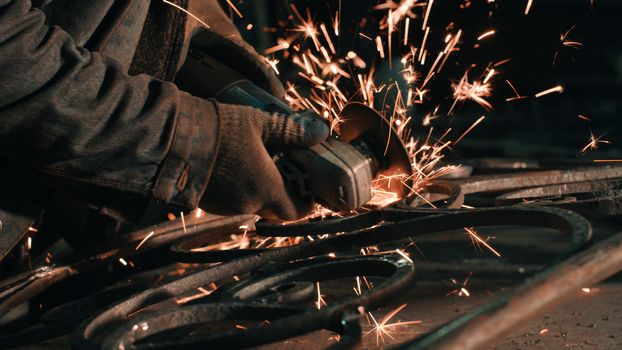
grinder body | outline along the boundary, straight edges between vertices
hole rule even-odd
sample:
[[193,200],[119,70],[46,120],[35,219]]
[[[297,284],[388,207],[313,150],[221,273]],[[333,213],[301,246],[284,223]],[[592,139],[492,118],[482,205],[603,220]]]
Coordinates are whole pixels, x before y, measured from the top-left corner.
[[[372,182],[381,165],[382,154],[381,146],[360,138],[346,142],[331,135],[327,140],[308,148],[290,148],[274,159],[287,185],[301,196],[311,196],[313,200],[334,211],[352,210],[361,207],[372,198]],[[175,82],[184,90],[202,98],[212,98],[222,103],[252,106],[272,113],[289,114],[296,113],[292,108],[282,101],[259,87],[221,62],[200,51],[191,49],[184,65],[178,73]]]

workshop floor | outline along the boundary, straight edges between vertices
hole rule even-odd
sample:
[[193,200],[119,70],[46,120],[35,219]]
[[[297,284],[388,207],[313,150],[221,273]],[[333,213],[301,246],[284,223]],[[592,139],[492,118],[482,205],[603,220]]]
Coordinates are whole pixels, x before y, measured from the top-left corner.
[[[509,336],[499,340],[492,349],[508,350],[539,349],[622,349],[622,282],[617,281],[598,285],[584,291],[578,290],[574,299],[543,317],[522,328],[518,329]],[[504,290],[479,287],[475,284],[468,286],[469,297],[460,297],[455,294],[445,296],[456,288],[448,285],[421,284],[410,293],[397,300],[394,304],[373,313],[377,321],[394,309],[405,303],[406,307],[388,323],[406,321],[421,320],[420,324],[397,327],[391,330],[392,339],[384,334],[384,341],[373,331],[364,337],[363,349],[388,348],[424,333],[447,321],[473,309],[492,299]],[[324,347],[335,341],[330,332],[316,332],[316,333],[266,347],[264,349],[316,349]],[[371,330],[372,326],[365,326],[364,330]]]

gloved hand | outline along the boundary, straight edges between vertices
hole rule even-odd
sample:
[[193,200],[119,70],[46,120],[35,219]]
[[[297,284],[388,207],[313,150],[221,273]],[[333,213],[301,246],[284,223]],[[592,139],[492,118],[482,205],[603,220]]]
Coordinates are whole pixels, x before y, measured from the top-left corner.
[[329,127],[317,115],[310,113],[284,115],[267,113],[252,107],[222,104],[217,104],[219,123],[219,143],[215,164],[204,195],[200,204],[202,208],[217,214],[256,213],[266,218],[290,220],[304,216],[311,209],[312,203],[310,198],[302,198],[290,192],[266,147],[275,150],[291,147],[308,147],[319,143],[329,136]]

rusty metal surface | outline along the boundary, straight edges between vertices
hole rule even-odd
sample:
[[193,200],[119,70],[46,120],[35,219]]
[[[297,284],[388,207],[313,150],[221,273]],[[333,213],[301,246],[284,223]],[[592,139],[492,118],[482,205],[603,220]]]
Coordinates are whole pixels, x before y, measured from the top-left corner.
[[[403,348],[456,348],[460,341],[464,349],[480,348],[513,327],[532,318],[546,308],[563,300],[569,291],[600,280],[622,269],[620,262],[622,240],[619,235],[592,247],[593,231],[588,218],[605,217],[614,221],[619,215],[619,186],[622,181],[622,167],[605,166],[571,169],[506,172],[502,174],[442,180],[430,185],[425,191],[389,207],[352,216],[285,225],[258,223],[254,232],[254,217],[212,218],[187,217],[184,223],[179,220],[138,231],[92,251],[68,256],[65,265],[46,267],[0,282],[0,317],[22,303],[77,278],[86,278],[121,258],[148,256],[152,251],[162,255],[160,265],[182,262],[192,264],[173,274],[146,271],[117,279],[125,283],[111,285],[101,292],[62,303],[40,315],[30,326],[1,333],[0,340],[7,346],[26,345],[71,332],[71,346],[76,349],[185,348],[223,347],[232,348],[258,346],[324,329],[341,336],[335,348],[351,348],[360,344],[361,332],[360,320],[365,312],[390,302],[395,296],[416,287],[416,280],[437,278],[450,273],[476,273],[491,278],[527,280],[509,293],[421,338],[404,343]],[[460,260],[450,239],[451,233],[469,227],[526,227],[545,242],[551,231],[564,238],[565,243],[544,261],[533,261],[522,246],[514,246],[514,253],[499,259],[484,258]],[[360,276],[375,276],[378,280],[371,289],[334,300],[327,306],[317,309],[315,282],[351,279]],[[292,239],[293,245],[274,247],[260,245],[228,250],[210,249],[240,234],[239,226],[248,228],[244,233],[260,239]],[[448,248],[445,256],[423,260],[406,258],[403,254],[416,255],[414,243],[427,240]],[[223,327],[209,335],[193,334],[196,327],[206,324],[228,324],[239,320],[270,321],[242,330]],[[487,196],[489,205],[472,205],[470,198],[474,196]],[[509,235],[507,252],[520,237]],[[193,299],[199,289],[205,294]],[[466,333],[472,340],[464,343]],[[539,302],[528,303],[535,296]],[[218,285],[206,292],[208,286]],[[486,320],[486,327],[479,327]]]

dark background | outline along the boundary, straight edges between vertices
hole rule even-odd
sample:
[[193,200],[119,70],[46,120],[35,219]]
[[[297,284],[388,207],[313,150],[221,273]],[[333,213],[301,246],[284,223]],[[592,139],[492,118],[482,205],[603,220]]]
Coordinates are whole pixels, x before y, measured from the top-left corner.
[[[439,132],[450,126],[459,134],[482,115],[487,114],[486,120],[449,153],[447,157],[522,157],[543,159],[556,158],[601,159],[622,157],[622,134],[620,110],[622,78],[621,0],[594,0],[593,7],[590,0],[535,0],[528,16],[524,15],[526,1],[500,0],[490,3],[486,0],[463,1],[453,0],[436,0],[429,21],[431,29],[428,47],[436,45],[431,61],[441,48],[446,26],[452,22],[463,31],[460,52],[454,53],[442,73],[432,83],[432,99],[415,110],[415,131],[428,132],[419,127],[421,118],[439,103],[446,112],[451,100],[450,80],[459,79],[468,67],[473,64],[471,79],[482,73],[488,64],[511,58],[511,62],[498,68],[499,75],[493,78],[493,95],[489,100],[495,108],[490,114],[472,102],[465,102],[452,117],[441,117],[434,122]],[[315,21],[329,23],[339,5],[339,0],[305,1],[246,0],[234,1],[245,17],[241,19],[233,14],[234,20],[247,40],[261,52],[285,33],[284,28],[292,26],[290,3],[294,3],[302,13],[308,7]],[[379,1],[355,0],[342,0],[342,32],[336,44],[341,55],[353,49],[369,63],[377,58],[375,44],[356,35],[359,31],[371,36],[378,32],[377,21],[387,12],[371,10]],[[377,70],[376,81],[389,81],[398,77],[395,73],[401,66],[398,54],[394,54],[393,73],[388,70],[388,60],[376,61]],[[589,142],[590,130],[613,144],[600,144],[600,149],[583,155],[577,153]],[[536,93],[560,84],[565,88],[564,94],[553,94],[537,99],[533,97]],[[579,41],[583,44],[578,50],[561,44],[560,35],[574,26],[567,40]],[[296,82],[295,69],[282,62],[279,67],[283,79]],[[416,47],[421,41],[420,20],[411,21],[411,37]],[[520,101],[506,102],[514,94],[506,83],[509,79],[520,93],[532,97]],[[473,49],[477,36],[493,27],[497,33]],[[591,122],[578,119],[579,114],[589,117]],[[253,29],[246,30],[247,23],[253,23]],[[290,23],[279,27],[279,21]],[[361,18],[366,18],[366,25],[362,25]]]

